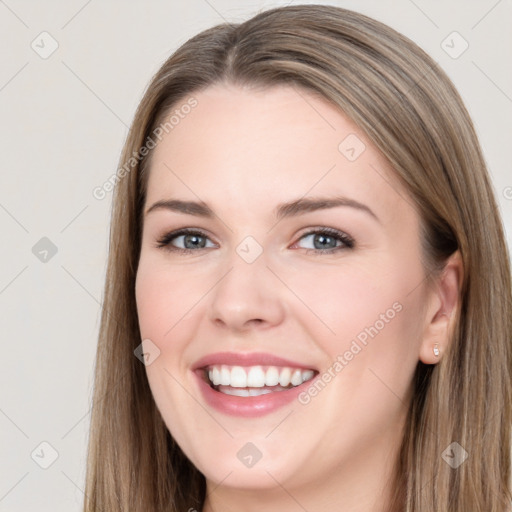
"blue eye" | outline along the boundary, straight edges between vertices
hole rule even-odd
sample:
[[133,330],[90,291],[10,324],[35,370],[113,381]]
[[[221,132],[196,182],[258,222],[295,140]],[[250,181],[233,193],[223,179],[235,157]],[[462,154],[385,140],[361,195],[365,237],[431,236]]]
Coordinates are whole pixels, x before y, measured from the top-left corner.
[[314,252],[329,253],[344,249],[349,249],[354,247],[354,240],[345,233],[331,228],[322,228],[313,230],[301,236],[300,240],[310,238],[313,244],[313,248],[306,248],[307,252],[313,251]]
[[[199,230],[187,229],[182,229],[166,234],[157,241],[157,247],[166,249],[174,252],[191,253],[201,249],[216,247],[213,243],[208,244],[209,238],[205,233]],[[355,244],[354,240],[347,234],[332,228],[324,228],[326,227],[312,230],[302,235],[299,240],[310,238],[314,244],[312,248],[304,248],[307,253],[314,252],[312,253],[323,254],[336,252],[340,250],[353,248]],[[177,242],[184,245],[181,247],[175,245]]]
[[[202,249],[206,248],[206,241],[208,237],[202,231],[187,229],[181,229],[181,230],[169,233],[165,235],[158,241],[157,246],[161,248],[164,247],[172,251],[190,252],[196,249]],[[186,247],[177,247],[170,242],[179,240],[177,239],[182,239],[182,242]]]

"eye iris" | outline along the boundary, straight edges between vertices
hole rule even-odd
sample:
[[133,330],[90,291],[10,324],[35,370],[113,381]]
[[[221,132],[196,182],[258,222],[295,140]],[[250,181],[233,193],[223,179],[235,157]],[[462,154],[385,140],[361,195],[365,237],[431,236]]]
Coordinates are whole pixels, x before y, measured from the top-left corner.
[[[205,246],[205,242],[204,237],[192,234],[187,234],[189,235],[184,235],[184,244],[185,248],[194,248],[201,247],[201,248]],[[191,242],[192,246],[188,246],[187,242]],[[197,243],[199,239],[203,239],[202,242]]]
[[[314,245],[316,249],[319,249],[327,247],[330,248],[335,248],[336,246],[336,240],[335,238],[331,236],[327,236],[323,234],[316,234],[314,238]],[[331,241],[332,243],[330,246],[324,242]],[[317,241],[320,241],[320,245],[317,246]]]

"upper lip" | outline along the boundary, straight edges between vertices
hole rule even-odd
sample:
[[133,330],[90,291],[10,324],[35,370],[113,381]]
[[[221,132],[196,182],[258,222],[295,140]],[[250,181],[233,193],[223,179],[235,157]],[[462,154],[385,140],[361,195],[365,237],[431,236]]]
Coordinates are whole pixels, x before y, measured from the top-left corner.
[[192,370],[195,370],[215,365],[246,366],[273,366],[288,367],[307,370],[310,369],[316,370],[312,366],[287,359],[267,353],[259,353],[255,352],[251,353],[219,352],[204,356],[193,364]]

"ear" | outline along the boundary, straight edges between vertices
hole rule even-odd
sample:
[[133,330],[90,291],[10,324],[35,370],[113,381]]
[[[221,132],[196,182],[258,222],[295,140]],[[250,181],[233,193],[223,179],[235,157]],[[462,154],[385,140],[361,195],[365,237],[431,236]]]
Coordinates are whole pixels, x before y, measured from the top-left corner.
[[435,364],[440,361],[450,342],[452,331],[460,304],[460,293],[463,277],[463,266],[460,253],[457,249],[448,259],[442,272],[432,290],[428,292],[423,334],[420,348],[419,359],[426,364]]

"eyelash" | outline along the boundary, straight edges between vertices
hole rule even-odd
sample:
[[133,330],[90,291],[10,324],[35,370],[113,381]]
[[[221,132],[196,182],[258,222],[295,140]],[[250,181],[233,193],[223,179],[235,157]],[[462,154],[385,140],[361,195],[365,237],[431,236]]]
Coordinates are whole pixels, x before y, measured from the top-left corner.
[[[326,235],[329,237],[336,238],[344,244],[344,245],[323,250],[321,249],[305,249],[306,253],[327,254],[331,254],[346,249],[353,249],[355,242],[352,237],[341,231],[332,228],[322,227],[324,228],[313,229],[301,235],[300,240],[305,237],[314,234]],[[180,236],[185,235],[198,235],[202,237],[209,238],[206,234],[200,230],[184,228],[173,232],[167,233],[157,241],[156,247],[171,251],[185,254],[189,254],[205,248],[193,249],[180,248],[171,245],[171,241]]]

